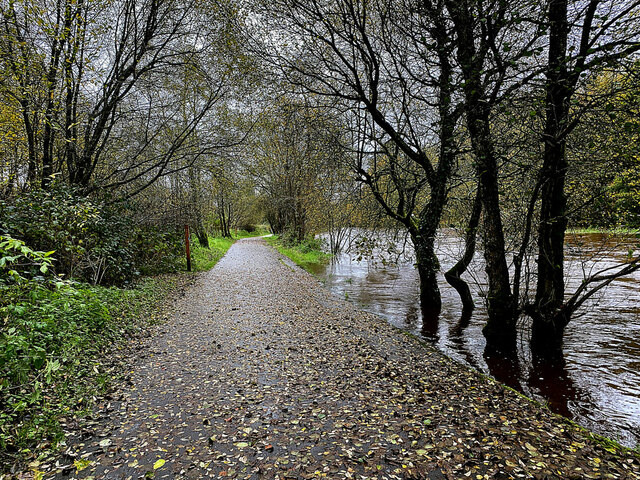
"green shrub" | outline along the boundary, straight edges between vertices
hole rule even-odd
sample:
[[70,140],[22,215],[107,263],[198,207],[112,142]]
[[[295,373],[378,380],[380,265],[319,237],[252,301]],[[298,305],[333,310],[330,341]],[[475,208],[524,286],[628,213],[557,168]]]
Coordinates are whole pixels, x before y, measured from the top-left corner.
[[26,245],[23,241],[7,236],[0,235],[0,287],[13,284],[20,285],[28,282],[32,280],[45,280],[45,276],[50,274],[53,261],[52,255],[54,251],[45,252],[39,251],[35,251]]
[[301,252],[305,253],[309,253],[315,251],[326,251],[326,243],[323,239],[319,238],[315,238],[314,236],[309,235],[299,244],[299,248]]
[[89,222],[99,217],[99,209],[94,203],[75,194],[74,190],[67,187],[56,187],[49,191],[35,190],[8,201],[0,202],[0,233],[19,239],[36,250],[49,251],[56,250],[55,268],[57,272],[72,275],[78,270],[82,256],[84,255]]
[[[33,454],[43,453],[40,443],[45,439],[52,449],[65,436],[58,422],[60,416],[79,415],[89,411],[93,397],[104,389],[114,374],[114,366],[105,362],[105,352],[113,351],[155,319],[153,308],[171,287],[171,280],[148,280],[133,289],[92,286],[85,284],[57,282],[57,287],[36,282],[0,286],[0,316],[4,323],[0,336],[0,464],[8,467],[10,458],[27,458]],[[6,301],[7,290],[12,290],[11,301]]]
[[94,200],[81,195],[71,187],[58,185],[48,190],[33,190],[10,200],[0,201],[0,233],[22,240],[35,250],[55,251],[55,261],[52,265],[58,274],[93,284],[116,285],[126,284],[141,274],[151,274],[175,270],[181,251],[181,234],[174,229],[134,222],[135,204],[111,204]]

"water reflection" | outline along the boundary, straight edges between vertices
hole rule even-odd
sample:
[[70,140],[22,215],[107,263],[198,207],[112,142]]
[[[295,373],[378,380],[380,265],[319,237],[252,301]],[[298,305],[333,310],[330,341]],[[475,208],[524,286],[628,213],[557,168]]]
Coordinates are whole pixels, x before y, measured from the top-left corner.
[[422,316],[421,335],[426,339],[430,341],[436,343],[439,338],[438,330],[439,332],[439,323],[440,309],[437,310],[422,306],[421,310]]
[[420,309],[417,305],[413,304],[407,305],[405,317],[405,324],[408,330],[415,330],[422,321],[420,314]]
[[583,398],[587,396],[586,392],[579,392],[568,372],[566,368],[566,361],[562,360],[552,362],[542,358],[533,357],[527,380],[528,385],[548,401],[550,408],[555,412],[571,418],[573,415],[569,407],[570,400],[577,398]]
[[[517,357],[508,359],[484,354],[485,342],[481,331],[486,319],[486,313],[479,298],[485,282],[482,261],[479,257],[472,262],[473,287],[477,308],[462,315],[458,294],[441,279],[442,309],[438,317],[431,312],[421,315],[417,274],[410,258],[383,269],[366,260],[358,261],[355,255],[343,254],[318,274],[336,294],[349,298],[367,310],[385,317],[395,326],[422,336],[448,355],[494,377],[500,381],[548,404],[553,411],[573,419],[596,432],[615,438],[629,447],[640,444],[640,294],[640,271],[611,286],[578,317],[572,320],[565,335],[564,362],[552,364],[532,358],[527,346],[526,325],[522,328]],[[566,285],[569,292],[582,278],[582,274],[619,262],[625,256],[617,253],[605,254],[613,248],[609,236],[579,236],[568,242],[566,271],[574,278]],[[463,244],[457,236],[444,234],[439,239],[439,250],[443,270],[447,269],[458,256]]]
[[484,370],[483,369],[482,365],[476,361],[476,359],[472,351],[467,346],[465,340],[465,330],[470,326],[473,313],[470,309],[462,312],[458,321],[454,324],[453,324],[449,330],[449,342],[462,357],[466,363],[480,371]]
[[509,356],[503,356],[495,354],[484,353],[483,358],[488,368],[489,372],[494,378],[500,382],[517,390],[522,391],[521,381],[521,369],[519,359],[517,355]]

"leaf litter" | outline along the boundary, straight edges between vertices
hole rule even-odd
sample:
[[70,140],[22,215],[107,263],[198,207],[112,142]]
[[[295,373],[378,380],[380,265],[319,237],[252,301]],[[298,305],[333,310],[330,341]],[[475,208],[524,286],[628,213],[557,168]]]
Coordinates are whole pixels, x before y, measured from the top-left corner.
[[60,459],[47,465],[44,478],[71,479],[194,479],[205,478],[301,480],[318,478],[337,479],[582,479],[587,478],[640,479],[640,459],[637,453],[599,444],[585,431],[540,406],[396,330],[380,318],[357,310],[352,304],[333,296],[304,270],[288,268],[260,238],[238,241],[212,271],[200,275],[195,285],[175,303],[166,324],[131,361],[131,372],[111,400],[104,400],[91,421],[68,434],[68,449]]

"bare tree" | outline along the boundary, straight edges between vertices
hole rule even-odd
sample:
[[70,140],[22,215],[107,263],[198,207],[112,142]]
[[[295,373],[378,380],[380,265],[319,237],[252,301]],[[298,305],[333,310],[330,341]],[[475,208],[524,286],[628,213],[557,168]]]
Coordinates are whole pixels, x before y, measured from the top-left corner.
[[453,87],[457,79],[451,65],[452,46],[450,42],[451,26],[442,15],[442,3],[341,0],[334,2],[280,0],[262,5],[263,20],[269,32],[261,50],[265,59],[278,68],[285,79],[305,94],[327,99],[328,104],[342,110],[353,129],[351,146],[355,154],[354,169],[361,181],[367,185],[386,213],[409,232],[415,248],[423,309],[433,315],[439,314],[441,302],[437,279],[439,263],[434,250],[436,233],[447,197],[448,185],[458,149],[456,139],[460,106]]
[[569,166],[566,151],[567,137],[579,123],[584,112],[583,108],[572,108],[571,102],[585,76],[604,66],[613,66],[640,50],[640,2],[632,1],[622,3],[602,0],[591,0],[587,2],[574,2],[566,0],[550,0],[547,9],[549,46],[546,70],[545,98],[544,155],[540,178],[540,218],[538,226],[538,279],[535,299],[525,310],[533,318],[531,346],[537,353],[554,356],[560,355],[564,330],[574,313],[588,298],[619,276],[623,276],[640,267],[638,258],[616,270],[603,272],[590,276],[569,298],[565,298],[564,243],[567,221],[566,179]]
[[[221,2],[209,2],[205,7],[190,0],[160,0],[100,2],[92,0],[21,0],[2,5],[0,55],[5,75],[1,75],[2,94],[20,109],[29,152],[27,182],[47,187],[55,173],[88,193],[97,189],[116,189],[133,182],[137,184],[125,194],[135,194],[162,176],[185,166],[185,158],[193,159],[222,143],[219,136],[201,135],[196,143],[194,136],[206,121],[212,123],[214,106],[220,104],[235,79],[231,56],[221,53],[227,44],[233,44],[227,24],[230,10]],[[123,161],[123,147],[128,157]]]

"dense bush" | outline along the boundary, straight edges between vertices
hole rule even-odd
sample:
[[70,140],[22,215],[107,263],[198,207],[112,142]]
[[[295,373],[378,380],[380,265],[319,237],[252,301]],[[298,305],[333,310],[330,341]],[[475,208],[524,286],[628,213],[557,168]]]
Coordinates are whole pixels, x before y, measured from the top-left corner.
[[4,287],[18,286],[33,281],[46,281],[45,275],[50,275],[51,267],[54,259],[50,256],[55,252],[51,251],[47,252],[35,251],[25,244],[25,242],[6,236],[0,235],[0,291]]
[[155,273],[174,269],[180,252],[181,236],[177,231],[142,222],[135,222],[135,205],[111,204],[94,200],[81,195],[68,186],[58,185],[49,190],[35,190],[9,200],[0,201],[0,233],[23,241],[35,250],[55,251],[53,265],[57,274],[94,284],[125,284],[141,273]]
[[115,366],[104,358],[105,352],[113,351],[154,320],[153,306],[169,291],[171,281],[147,281],[133,289],[109,288],[69,282],[44,282],[25,279],[19,283],[11,282],[0,285],[0,316],[3,320],[3,327],[0,332],[0,476],[10,464],[18,458],[27,459],[57,445],[64,437],[58,418],[78,415],[90,411],[92,400],[112,379]]
[[314,251],[326,251],[327,247],[325,240],[319,237],[315,237],[311,235],[307,235],[304,239],[300,244],[300,250],[304,253],[308,253]]
[[615,179],[610,188],[611,193],[615,202],[615,208],[618,218],[619,224],[630,229],[640,229],[640,178],[637,176],[640,171],[640,167],[635,169],[630,169]]

